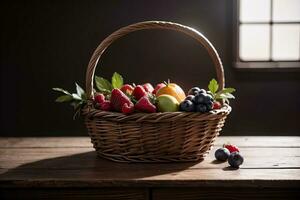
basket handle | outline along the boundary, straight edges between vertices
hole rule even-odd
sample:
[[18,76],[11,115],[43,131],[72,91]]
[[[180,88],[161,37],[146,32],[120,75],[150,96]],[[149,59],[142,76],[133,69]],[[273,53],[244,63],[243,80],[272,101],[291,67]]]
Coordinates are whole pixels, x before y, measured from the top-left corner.
[[132,32],[140,30],[149,29],[164,29],[173,30],[184,33],[192,37],[202,44],[208,52],[214,64],[217,73],[217,77],[221,91],[224,88],[225,82],[223,66],[219,56],[216,50],[207,38],[199,32],[192,28],[176,23],[160,21],[144,21],[146,22],[141,22],[126,26],[114,32],[102,41],[96,49],[93,54],[89,62],[86,73],[86,87],[87,97],[92,100],[93,96],[93,81],[94,77],[95,69],[99,60],[101,56],[108,46],[118,39]]

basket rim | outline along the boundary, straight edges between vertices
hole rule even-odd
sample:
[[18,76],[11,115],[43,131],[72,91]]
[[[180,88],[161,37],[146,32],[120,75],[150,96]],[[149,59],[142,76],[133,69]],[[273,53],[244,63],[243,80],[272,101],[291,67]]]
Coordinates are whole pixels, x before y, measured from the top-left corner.
[[174,121],[179,120],[197,121],[212,120],[218,119],[228,115],[232,109],[228,104],[224,104],[220,109],[215,109],[210,111],[206,113],[192,112],[183,112],[179,111],[175,112],[166,112],[146,113],[138,112],[127,115],[119,112],[104,111],[97,109],[92,105],[86,105],[82,110],[82,115],[88,119],[98,118],[102,118],[108,120],[117,121],[121,122],[122,121],[133,121],[140,122],[144,121],[159,122]]

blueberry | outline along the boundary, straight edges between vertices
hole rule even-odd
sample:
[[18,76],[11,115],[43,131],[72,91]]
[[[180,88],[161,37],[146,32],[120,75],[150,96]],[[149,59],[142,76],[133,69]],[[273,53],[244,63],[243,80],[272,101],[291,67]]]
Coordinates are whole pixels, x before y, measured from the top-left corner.
[[235,168],[239,168],[239,166],[243,163],[244,159],[239,153],[240,152],[234,152],[230,154],[228,158],[228,162],[230,166]]
[[188,100],[193,101],[194,99],[194,95],[189,95],[187,96],[186,96],[185,100]]
[[205,104],[200,104],[196,105],[196,111],[199,112],[204,113],[208,111],[208,110]]
[[206,94],[207,93],[206,90],[202,89],[199,89],[201,90],[197,93],[201,93]]
[[193,102],[189,100],[184,100],[184,101],[180,103],[180,109],[181,111],[192,112],[195,110],[195,106]]
[[195,87],[191,88],[188,92],[188,95],[195,95],[199,93],[200,89],[199,87]]
[[204,103],[205,95],[206,94],[201,93],[196,95],[195,95],[194,99],[194,103],[197,104]]
[[206,104],[207,110],[208,111],[212,110],[213,108],[213,102],[210,102]]
[[215,153],[215,158],[220,161],[226,161],[228,158],[230,154],[229,150],[226,148],[220,148],[216,150]]

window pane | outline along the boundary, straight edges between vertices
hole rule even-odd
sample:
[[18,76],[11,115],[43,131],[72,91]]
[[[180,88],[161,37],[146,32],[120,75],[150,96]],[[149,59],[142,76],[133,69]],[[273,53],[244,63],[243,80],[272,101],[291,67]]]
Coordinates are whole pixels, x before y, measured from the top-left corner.
[[300,56],[300,25],[294,25],[283,24],[279,25],[274,25],[273,28],[273,54],[272,56],[273,60],[298,60]]
[[270,0],[240,0],[240,21],[243,22],[269,22],[270,20],[271,10],[270,5]]
[[300,0],[273,0],[273,21],[276,22],[295,22],[300,21]]
[[258,60],[269,60],[270,58],[270,26],[268,25],[258,25],[248,24],[244,24],[240,26],[240,39],[239,50],[240,58],[245,61]]

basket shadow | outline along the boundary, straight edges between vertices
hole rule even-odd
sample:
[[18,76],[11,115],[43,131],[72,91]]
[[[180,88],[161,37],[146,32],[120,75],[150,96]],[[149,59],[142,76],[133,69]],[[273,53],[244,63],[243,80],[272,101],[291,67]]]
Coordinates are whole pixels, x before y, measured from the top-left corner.
[[88,152],[53,158],[41,160],[24,164],[8,170],[0,175],[0,179],[12,179],[15,177],[21,177],[25,179],[55,179],[82,180],[122,180],[137,179],[160,175],[177,172],[187,169],[192,166],[200,162],[171,163],[119,163],[104,159],[97,156],[95,151],[90,151]]

